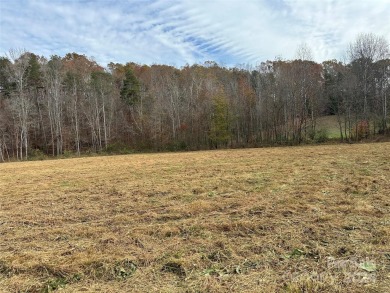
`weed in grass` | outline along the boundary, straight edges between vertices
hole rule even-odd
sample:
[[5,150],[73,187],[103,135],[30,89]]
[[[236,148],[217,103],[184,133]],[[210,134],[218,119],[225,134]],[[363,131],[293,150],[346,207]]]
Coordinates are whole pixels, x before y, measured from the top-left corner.
[[52,279],[48,280],[41,291],[41,293],[50,293],[54,291],[58,290],[65,287],[68,282],[67,281],[65,278],[54,278],[56,279]]
[[161,271],[166,272],[172,273],[180,277],[184,277],[186,276],[186,272],[182,264],[178,262],[170,261],[172,262],[166,262],[168,263],[164,264],[161,270]]
[[294,249],[289,253],[284,255],[284,257],[288,259],[293,258],[297,258],[304,257],[306,254],[303,250],[295,248],[296,249]]
[[0,277],[10,277],[12,274],[12,270],[5,262],[0,260]]
[[126,259],[124,260],[113,263],[102,261],[95,261],[84,265],[84,275],[90,278],[97,280],[102,280],[106,281],[127,279],[133,275],[137,269],[137,265],[132,261]]

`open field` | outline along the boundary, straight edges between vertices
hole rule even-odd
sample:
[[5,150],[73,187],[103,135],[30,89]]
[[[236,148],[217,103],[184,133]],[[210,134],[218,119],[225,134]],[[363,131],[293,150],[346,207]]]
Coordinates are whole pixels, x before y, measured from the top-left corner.
[[157,292],[385,292],[390,286],[390,143],[364,144],[233,150],[117,156],[0,164],[0,292]]
[[323,116],[318,118],[317,121],[316,129],[326,131],[328,138],[333,139],[339,139],[340,137],[339,123],[338,123],[336,115],[329,115],[327,116]]

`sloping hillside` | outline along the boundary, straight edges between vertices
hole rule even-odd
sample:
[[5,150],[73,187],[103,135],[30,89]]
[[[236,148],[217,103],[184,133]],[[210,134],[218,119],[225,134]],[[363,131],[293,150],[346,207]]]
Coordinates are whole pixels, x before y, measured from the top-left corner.
[[61,292],[327,292],[385,292],[390,286],[390,143],[233,150],[86,158],[35,162],[0,164],[0,292],[51,292],[61,288]]

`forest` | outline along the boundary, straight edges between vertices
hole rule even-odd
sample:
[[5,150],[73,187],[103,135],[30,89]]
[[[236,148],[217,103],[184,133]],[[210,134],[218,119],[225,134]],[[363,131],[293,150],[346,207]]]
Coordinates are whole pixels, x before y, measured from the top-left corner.
[[22,49],[12,49],[0,59],[0,161],[25,160],[41,156],[61,156],[94,153],[122,153],[134,151],[158,151],[189,150],[287,145],[323,141],[327,134],[317,128],[317,119],[328,114],[338,118],[340,141],[355,141],[380,135],[389,135],[390,58],[388,41],[382,37],[371,34],[361,34],[346,49],[347,61],[330,60],[319,63],[312,61],[307,47],[299,51],[296,59],[265,61],[255,66],[245,65],[228,68],[211,61],[178,68],[166,65],[142,65],[131,62],[125,64],[111,63],[104,68],[91,58],[77,53],[68,53],[63,57],[55,55],[47,58]]

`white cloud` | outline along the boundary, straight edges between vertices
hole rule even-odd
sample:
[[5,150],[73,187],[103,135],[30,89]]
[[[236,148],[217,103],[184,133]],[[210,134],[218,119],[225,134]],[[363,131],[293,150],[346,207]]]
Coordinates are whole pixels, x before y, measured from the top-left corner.
[[308,0],[216,0],[212,1],[204,0],[191,1],[167,0],[144,1],[140,0],[120,1],[61,1],[39,0],[33,1],[11,0],[0,0],[0,52],[4,52],[11,48],[24,48],[35,53],[47,56],[54,54],[63,55],[69,52],[75,52],[93,56],[99,63],[117,62],[162,63],[180,66],[186,63],[202,62],[206,60],[213,60],[229,65],[240,63],[255,63],[280,56],[287,59],[294,58],[296,49],[300,43],[305,42],[312,50],[315,61],[321,61],[341,57],[347,46],[361,32],[371,32],[385,36],[390,42],[390,6],[388,1],[374,0],[370,1],[356,0],[333,1],[329,0],[316,1]]

